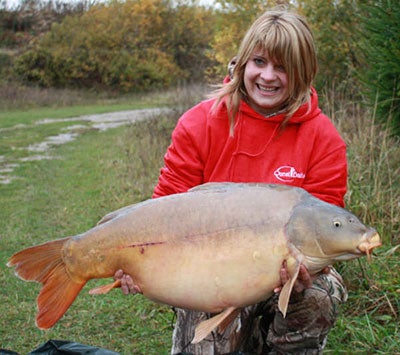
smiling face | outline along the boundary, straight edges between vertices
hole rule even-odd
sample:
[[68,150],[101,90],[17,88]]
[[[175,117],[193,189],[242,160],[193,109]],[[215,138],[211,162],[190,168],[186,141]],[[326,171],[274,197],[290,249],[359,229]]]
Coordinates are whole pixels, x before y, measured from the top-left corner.
[[[235,68],[230,82],[223,86],[216,96],[220,102],[226,96],[230,113],[231,132],[233,131],[234,123],[242,100],[246,100],[254,109],[264,115],[269,115],[284,109],[285,116],[282,122],[282,129],[299,108],[306,103],[310,104],[312,92],[311,86],[317,71],[317,58],[312,34],[304,18],[294,13],[285,11],[267,11],[256,20],[246,33],[237,52]],[[274,64],[273,75],[264,72],[265,66],[270,62]],[[253,59],[258,56],[261,61]]]
[[249,104],[254,110],[263,115],[267,115],[279,111],[289,98],[288,76],[282,64],[277,62],[268,56],[268,53],[259,50],[255,50],[250,57],[246,64],[244,74],[244,84],[247,94],[247,99]]

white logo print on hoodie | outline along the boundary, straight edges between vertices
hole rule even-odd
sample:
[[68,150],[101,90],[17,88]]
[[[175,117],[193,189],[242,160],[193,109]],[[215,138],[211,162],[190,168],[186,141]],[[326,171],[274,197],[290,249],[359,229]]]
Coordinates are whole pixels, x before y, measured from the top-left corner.
[[283,182],[293,182],[295,178],[296,179],[303,179],[305,178],[305,174],[301,172],[297,172],[295,168],[291,166],[282,166],[277,169],[274,172],[275,177],[279,180]]

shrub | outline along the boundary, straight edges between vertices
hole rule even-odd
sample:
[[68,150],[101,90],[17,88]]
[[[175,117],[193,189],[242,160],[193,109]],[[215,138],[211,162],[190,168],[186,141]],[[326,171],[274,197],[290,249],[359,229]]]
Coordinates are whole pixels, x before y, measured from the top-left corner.
[[18,58],[15,65],[15,72],[24,80],[38,83],[44,86],[77,87],[105,86],[124,91],[139,91],[170,86],[176,82],[193,76],[197,79],[203,75],[193,61],[202,62],[202,58],[206,58],[204,52],[211,29],[203,24],[207,21],[207,10],[188,6],[172,6],[172,1],[160,0],[112,1],[108,4],[94,6],[80,16],[68,16],[59,24],[53,24],[52,29],[38,40],[32,48]]
[[362,65],[358,72],[360,78],[364,86],[364,89],[370,101],[371,107],[374,107],[376,101],[376,114],[378,119],[382,122],[388,123],[397,135],[400,135],[400,29],[399,25],[400,21],[400,2],[388,0],[382,0],[364,4],[361,8],[363,11],[361,17],[363,40],[361,46],[363,55],[360,59]]
[[319,72],[315,85],[320,89],[332,84],[336,86],[342,84],[346,85],[353,72],[354,68],[357,64],[356,58],[357,54],[357,49],[355,44],[357,40],[355,29],[359,25],[354,20],[354,15],[358,10],[357,1],[349,0],[329,0],[325,1],[315,0],[298,0],[298,11],[305,16],[313,32],[317,49],[319,65]]

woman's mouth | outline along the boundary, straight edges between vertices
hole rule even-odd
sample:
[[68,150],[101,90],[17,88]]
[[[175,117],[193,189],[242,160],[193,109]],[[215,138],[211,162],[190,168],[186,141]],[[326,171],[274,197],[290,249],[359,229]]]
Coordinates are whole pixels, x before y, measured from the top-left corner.
[[279,89],[279,87],[273,86],[268,86],[257,84],[256,85],[256,86],[261,92],[270,94],[271,93],[276,93]]

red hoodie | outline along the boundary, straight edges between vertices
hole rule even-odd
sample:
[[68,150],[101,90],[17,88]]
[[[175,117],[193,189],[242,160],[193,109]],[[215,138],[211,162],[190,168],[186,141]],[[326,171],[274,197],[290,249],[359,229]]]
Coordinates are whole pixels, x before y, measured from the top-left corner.
[[256,112],[242,100],[233,136],[229,135],[229,125],[225,104],[221,103],[216,111],[212,112],[213,100],[203,101],[188,111],[180,118],[172,135],[172,142],[165,155],[165,165],[161,170],[158,184],[155,188],[153,197],[157,197],[186,191],[190,188],[208,182],[256,182],[273,183],[297,186],[301,187],[320,199],[340,206],[344,205],[343,197],[346,191],[347,173],[346,146],[332,123],[319,109],[317,93],[313,89],[311,99],[311,105],[305,104],[298,109],[284,129],[279,129],[285,114],[280,114],[267,118]]

